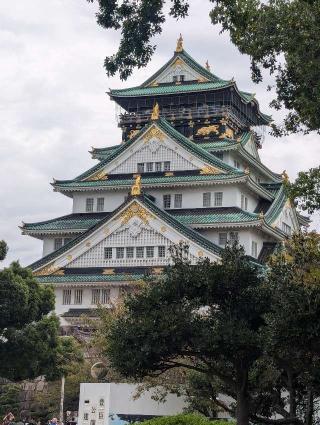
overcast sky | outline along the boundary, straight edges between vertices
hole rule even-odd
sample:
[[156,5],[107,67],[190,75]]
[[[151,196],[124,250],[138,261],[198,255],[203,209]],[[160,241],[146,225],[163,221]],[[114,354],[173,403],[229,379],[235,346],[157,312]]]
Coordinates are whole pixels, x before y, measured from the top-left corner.
[[[0,51],[1,57],[0,78],[0,239],[6,239],[10,249],[5,265],[18,258],[24,266],[41,257],[42,241],[26,236],[22,236],[18,227],[22,221],[33,222],[57,217],[71,212],[71,199],[52,191],[50,184],[53,178],[62,179],[73,178],[96,163],[87,152],[92,146],[101,147],[120,143],[120,131],[117,126],[114,104],[105,93],[110,88],[122,88],[140,84],[171,57],[179,33],[183,33],[185,49],[202,64],[208,59],[214,73],[225,79],[235,78],[241,90],[255,92],[263,112],[270,114],[278,121],[282,114],[269,109],[271,94],[265,90],[270,80],[256,87],[250,79],[249,58],[241,55],[230,42],[227,34],[219,35],[219,31],[210,24],[208,15],[210,8],[210,0],[193,0],[189,18],[184,21],[167,20],[163,34],[154,40],[158,47],[152,61],[146,68],[136,71],[128,81],[122,82],[117,78],[108,78],[103,68],[104,57],[115,52],[119,41],[119,33],[99,28],[95,20],[95,7],[84,0],[11,0],[0,2]],[[262,160],[276,172],[287,170],[292,180],[298,172],[319,164],[320,152],[320,139],[318,135],[299,136],[295,135],[278,140],[266,137],[261,154]],[[313,226],[320,222],[318,218]]]

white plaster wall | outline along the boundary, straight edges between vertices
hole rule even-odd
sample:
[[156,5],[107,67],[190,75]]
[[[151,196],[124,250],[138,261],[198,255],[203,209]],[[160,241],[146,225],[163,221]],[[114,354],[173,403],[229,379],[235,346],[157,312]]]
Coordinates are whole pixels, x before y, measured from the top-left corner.
[[[93,284],[89,286],[83,287],[80,285],[71,285],[65,284],[64,288],[60,287],[55,287],[54,291],[55,293],[55,310],[56,314],[60,315],[66,312],[70,309],[89,309],[94,308],[97,306],[91,303],[92,297],[92,289],[98,289],[96,288],[105,289],[110,289],[110,297],[111,303],[118,298],[119,294],[119,287],[112,287],[109,283],[105,283],[101,283]],[[71,289],[72,292],[71,297],[71,304],[63,305],[63,289]],[[74,295],[76,289],[82,289],[83,293],[82,304],[74,304]]]
[[86,198],[94,198],[94,212],[97,212],[97,198],[105,198],[104,205],[104,211],[109,212],[114,210],[120,206],[124,202],[125,198],[128,194],[128,191],[124,190],[125,191],[101,191],[81,192],[78,193],[76,191],[73,196],[73,213],[81,213],[86,212]]
[[43,257],[49,254],[54,251],[54,238],[50,238],[48,237],[43,239]]
[[[109,421],[109,413],[110,391],[110,383],[80,383],[80,389],[78,423],[80,425],[90,425],[91,420],[95,420],[97,425],[108,425]],[[100,399],[104,399],[104,406],[100,406]],[[99,419],[99,412],[103,412],[103,419]],[[83,419],[86,412],[88,415],[88,420]]]

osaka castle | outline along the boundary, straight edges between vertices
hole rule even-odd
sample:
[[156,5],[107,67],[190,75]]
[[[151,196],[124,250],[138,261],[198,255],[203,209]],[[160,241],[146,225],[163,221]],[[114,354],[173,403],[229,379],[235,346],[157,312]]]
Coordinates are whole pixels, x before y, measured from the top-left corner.
[[191,263],[207,256],[212,261],[218,261],[226,243],[237,240],[256,263],[264,263],[279,242],[307,223],[307,219],[299,215],[286,196],[284,187],[287,177],[286,173],[279,174],[269,169],[260,161],[261,131],[272,119],[260,111],[258,102],[253,94],[241,91],[234,80],[224,80],[212,73],[209,64],[202,66],[185,51],[181,36],[172,57],[158,71],[139,86],[125,89],[113,89],[107,94],[120,107],[119,124],[123,138],[114,146],[92,149],[91,154],[96,163],[88,170],[71,180],[53,180],[53,190],[73,199],[73,208],[70,214],[46,221],[22,224],[22,233],[43,240],[43,257],[30,266],[40,283],[55,287],[56,311],[65,326],[77,324],[82,313],[91,314],[98,305],[111,306],[118,297],[135,286],[137,281],[151,274],[159,275],[170,261],[169,247],[182,241],[188,244]]

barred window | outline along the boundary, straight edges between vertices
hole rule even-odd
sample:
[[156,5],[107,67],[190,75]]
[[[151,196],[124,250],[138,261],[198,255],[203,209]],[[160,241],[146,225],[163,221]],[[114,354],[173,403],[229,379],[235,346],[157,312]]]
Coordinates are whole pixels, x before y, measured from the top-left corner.
[[88,413],[84,413],[84,420],[87,421],[88,421],[89,417],[89,414]]
[[174,197],[174,208],[182,208],[182,194],[175,194]]
[[74,304],[80,305],[82,304],[83,290],[81,289],[76,289],[74,293]]
[[136,258],[144,258],[144,247],[136,247]]
[[104,198],[97,198],[97,211],[99,212],[104,211]]
[[61,238],[55,238],[54,241],[54,250],[60,249],[62,247],[63,243],[63,239]]
[[214,195],[214,206],[222,206],[223,196],[223,192],[215,192]]
[[113,257],[112,247],[105,247],[104,250],[104,258],[107,259],[112,259]]
[[71,303],[71,289],[67,289],[63,290],[63,305],[70,305]]
[[86,212],[93,212],[94,203],[94,199],[92,198],[87,198],[86,201]]
[[101,304],[109,304],[110,302],[110,290],[108,289],[102,289],[101,292]]
[[207,193],[203,193],[203,207],[210,207],[211,205],[211,192],[205,192]]
[[154,163],[152,162],[147,162],[146,165],[146,170],[147,172],[151,172],[153,171],[153,167]]
[[137,166],[137,172],[139,173],[143,173],[144,171],[144,163],[138,163]]
[[155,165],[155,171],[162,171],[162,162],[156,162]]
[[258,249],[258,245],[257,242],[253,241],[252,240],[251,251],[251,255],[256,258],[257,258]]
[[170,161],[165,161],[164,164],[164,171],[170,171],[171,167],[171,165]]
[[158,257],[160,258],[164,258],[166,253],[166,247],[164,246],[159,246],[158,249]]
[[121,259],[124,258],[124,247],[117,247],[116,250],[116,257],[117,259]]
[[163,205],[165,209],[171,208],[171,195],[163,195]]
[[94,304],[99,304],[100,302],[100,291],[101,293],[100,289],[92,289],[92,298],[91,303]]
[[100,420],[104,418],[104,412],[99,411],[99,418]]
[[149,258],[153,258],[154,256],[154,247],[152,246],[147,246],[146,249],[146,257]]
[[221,232],[223,233],[219,233],[219,245],[224,246],[226,245],[227,241],[227,233],[225,232]]
[[129,258],[134,258],[134,247],[127,247],[126,250],[126,257]]
[[229,237],[230,242],[233,243],[239,241],[239,237],[238,232],[230,232]]

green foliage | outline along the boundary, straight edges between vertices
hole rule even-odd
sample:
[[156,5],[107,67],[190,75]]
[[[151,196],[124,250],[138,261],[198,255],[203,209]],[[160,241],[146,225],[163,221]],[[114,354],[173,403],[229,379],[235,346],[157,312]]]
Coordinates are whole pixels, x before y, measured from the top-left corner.
[[156,418],[142,422],[146,425],[228,425],[235,423],[221,420],[217,420],[213,421],[206,418],[202,416],[193,414],[180,414],[180,415],[161,417]]
[[3,417],[10,411],[16,416],[18,415],[20,408],[19,397],[21,389],[21,386],[17,384],[4,383],[0,385],[0,416]]
[[288,184],[288,193],[291,199],[296,201],[301,208],[311,214],[320,209],[320,167],[315,167],[317,168],[312,168],[306,172],[300,172],[296,180],[293,184]]
[[0,243],[0,261],[4,260],[8,251],[8,247],[5,241],[1,240]]

